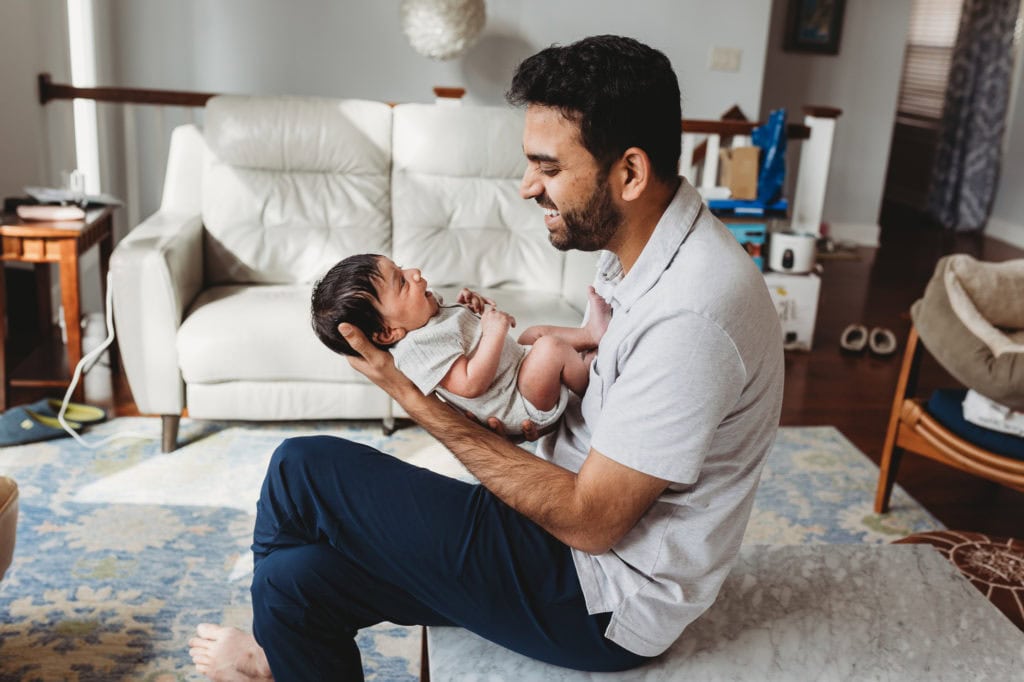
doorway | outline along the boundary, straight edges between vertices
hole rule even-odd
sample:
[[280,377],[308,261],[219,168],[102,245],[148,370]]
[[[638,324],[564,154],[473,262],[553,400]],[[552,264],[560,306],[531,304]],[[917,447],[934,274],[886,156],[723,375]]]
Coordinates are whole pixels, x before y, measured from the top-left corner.
[[916,224],[931,224],[926,209],[931,172],[937,146],[946,88],[964,0],[912,0],[911,15],[883,196],[882,214],[880,221],[884,233],[887,224],[904,224],[910,219]]

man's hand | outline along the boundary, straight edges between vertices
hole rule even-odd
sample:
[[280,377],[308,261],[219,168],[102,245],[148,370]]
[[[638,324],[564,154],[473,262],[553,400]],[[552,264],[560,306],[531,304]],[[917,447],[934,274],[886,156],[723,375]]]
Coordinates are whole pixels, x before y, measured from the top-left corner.
[[476,314],[482,314],[487,306],[497,307],[494,301],[479,294],[467,288],[463,288],[459,293],[456,302],[465,305]]
[[413,382],[396,367],[391,353],[372,344],[361,331],[352,325],[343,322],[339,329],[344,338],[361,357],[348,356],[349,364],[400,403],[411,391],[422,396]]
[[520,426],[522,433],[514,436],[509,436],[503,424],[498,418],[493,416],[488,418],[484,424],[471,412],[467,411],[464,414],[471,420],[479,424],[486,425],[490,430],[504,438],[514,443],[521,443],[525,441],[536,441],[542,435],[543,435],[532,420],[527,419],[522,422]]

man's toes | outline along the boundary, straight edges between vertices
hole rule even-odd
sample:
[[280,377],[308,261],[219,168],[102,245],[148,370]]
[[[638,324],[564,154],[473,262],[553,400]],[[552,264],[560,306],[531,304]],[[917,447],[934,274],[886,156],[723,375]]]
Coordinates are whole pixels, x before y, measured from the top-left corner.
[[200,623],[197,627],[196,632],[201,637],[208,640],[216,639],[225,628],[218,625],[207,623]]

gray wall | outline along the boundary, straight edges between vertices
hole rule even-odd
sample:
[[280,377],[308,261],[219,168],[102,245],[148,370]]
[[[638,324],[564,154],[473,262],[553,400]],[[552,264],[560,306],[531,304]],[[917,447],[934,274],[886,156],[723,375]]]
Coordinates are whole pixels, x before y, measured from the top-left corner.
[[[175,0],[97,0],[97,22],[110,24],[112,50],[100,72],[115,85],[255,94],[284,94],[353,97],[391,101],[431,101],[433,85],[466,86],[470,102],[499,103],[517,62],[543,47],[598,33],[617,33],[633,36],[664,51],[674,63],[682,84],[685,114],[692,117],[715,117],[735,103],[752,112],[759,110],[769,10],[765,0],[638,0],[628,3],[593,2],[589,0],[487,0],[487,23],[480,41],[463,56],[448,62],[433,61],[415,53],[402,34],[398,0]],[[741,69],[736,73],[710,72],[707,67],[709,49],[716,45],[743,49]]]
[[21,195],[23,186],[58,183],[60,179],[60,170],[72,169],[74,163],[73,132],[69,116],[70,104],[54,104],[42,109],[38,102],[37,74],[48,71],[58,80],[64,81],[68,78],[67,55],[67,36],[62,4],[53,0],[1,0],[0,5],[0,90],[4,98],[0,110],[0,190],[3,197]]
[[772,109],[786,106],[791,120],[802,116],[799,108],[806,103],[839,107],[843,112],[837,123],[823,215],[824,221],[835,224],[876,225],[880,210],[910,13],[910,0],[858,0],[846,3],[839,54],[835,56],[786,52],[782,51],[787,0],[775,0],[773,4],[761,110],[762,119]]

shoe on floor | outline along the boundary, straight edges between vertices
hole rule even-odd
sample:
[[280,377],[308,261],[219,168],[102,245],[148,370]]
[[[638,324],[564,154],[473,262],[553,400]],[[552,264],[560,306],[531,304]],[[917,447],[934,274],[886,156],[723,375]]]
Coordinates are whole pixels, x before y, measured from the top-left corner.
[[852,353],[859,353],[863,351],[868,343],[868,331],[865,326],[858,324],[849,324],[843,331],[840,338],[840,346],[842,350]]
[[[42,441],[70,435],[60,425],[56,418],[43,415],[27,407],[20,406],[9,409],[0,416],[0,446],[10,446]],[[82,428],[81,424],[65,419],[69,426],[76,431]]]
[[869,337],[869,346],[872,353],[879,356],[891,356],[896,350],[898,345],[897,340],[894,334],[891,330],[885,328],[875,327],[870,332]]

